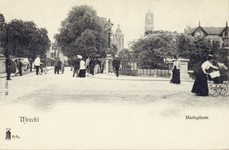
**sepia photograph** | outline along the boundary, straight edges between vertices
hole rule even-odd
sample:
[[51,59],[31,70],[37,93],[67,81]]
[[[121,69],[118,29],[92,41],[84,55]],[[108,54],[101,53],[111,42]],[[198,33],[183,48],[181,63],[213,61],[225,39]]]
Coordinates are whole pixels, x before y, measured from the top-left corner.
[[206,149],[229,150],[229,38],[228,16],[229,0],[224,0],[0,0],[0,150],[7,149],[35,150],[64,149],[105,149],[150,149],[154,150],[163,149]]

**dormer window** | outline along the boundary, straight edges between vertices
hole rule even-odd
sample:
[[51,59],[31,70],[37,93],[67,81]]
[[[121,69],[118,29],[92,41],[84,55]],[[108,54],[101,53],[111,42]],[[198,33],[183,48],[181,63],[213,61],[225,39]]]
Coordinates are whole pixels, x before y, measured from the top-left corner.
[[197,31],[196,35],[199,36],[201,35],[201,32],[199,31]]

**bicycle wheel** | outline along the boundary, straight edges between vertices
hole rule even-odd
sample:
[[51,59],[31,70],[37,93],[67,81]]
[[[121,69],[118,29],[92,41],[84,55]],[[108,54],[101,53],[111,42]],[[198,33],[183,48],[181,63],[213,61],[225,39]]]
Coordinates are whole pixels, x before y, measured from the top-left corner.
[[226,95],[228,91],[228,85],[224,83],[222,85],[221,83],[220,90],[221,90],[220,93],[222,96],[226,96]]
[[218,86],[218,85],[213,83],[209,83],[209,95],[215,97],[219,95],[218,90],[217,92]]

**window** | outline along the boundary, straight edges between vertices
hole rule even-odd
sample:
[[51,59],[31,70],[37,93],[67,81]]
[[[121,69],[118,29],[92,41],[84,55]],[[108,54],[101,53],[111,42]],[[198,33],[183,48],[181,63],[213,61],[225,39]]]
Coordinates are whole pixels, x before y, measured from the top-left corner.
[[225,32],[225,36],[228,36],[228,32]]

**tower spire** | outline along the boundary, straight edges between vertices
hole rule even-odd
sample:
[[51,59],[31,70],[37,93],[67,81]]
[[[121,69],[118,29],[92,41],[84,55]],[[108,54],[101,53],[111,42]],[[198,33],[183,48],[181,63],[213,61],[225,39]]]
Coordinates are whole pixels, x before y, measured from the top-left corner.
[[200,19],[199,21],[199,27],[200,25]]
[[228,21],[226,21],[226,26],[228,26]]

